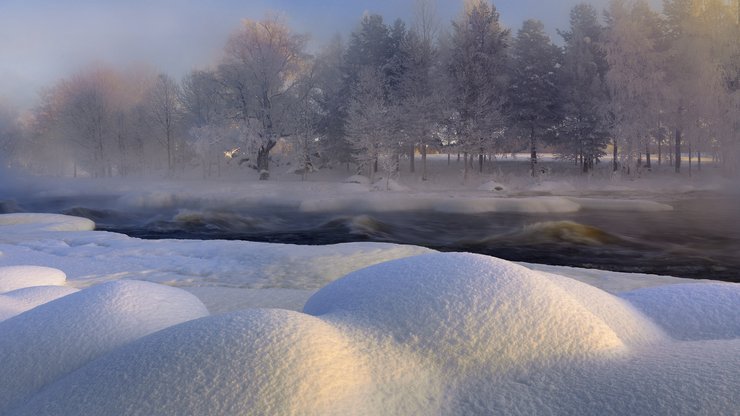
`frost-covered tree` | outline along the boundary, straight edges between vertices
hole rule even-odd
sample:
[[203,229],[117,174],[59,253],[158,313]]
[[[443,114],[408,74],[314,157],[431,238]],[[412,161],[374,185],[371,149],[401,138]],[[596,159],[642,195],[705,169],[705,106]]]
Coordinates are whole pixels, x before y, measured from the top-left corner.
[[[403,45],[406,35],[405,25],[401,21],[397,21],[390,27],[384,24],[381,15],[364,15],[358,30],[352,34],[345,57],[344,79],[346,84],[347,104],[346,135],[352,147],[355,160],[362,168],[370,164],[373,176],[378,170],[378,157],[389,152],[397,159],[403,144],[403,133],[399,106],[403,98],[402,85],[406,70],[407,61]],[[373,137],[365,136],[364,140],[370,140],[371,144],[358,142],[363,132],[378,131]]]
[[650,135],[661,127],[661,114],[665,104],[664,73],[666,54],[661,21],[657,13],[651,10],[646,1],[611,0],[607,13],[607,29],[603,44],[609,68],[606,78],[610,93],[610,110],[614,116],[612,126],[614,157],[614,170],[618,169],[617,157],[620,141],[626,148],[621,153],[626,156],[628,165],[632,165],[635,153],[640,153],[643,144],[649,166],[650,162]]
[[182,108],[180,100],[181,93],[178,85],[172,78],[165,74],[159,74],[147,94],[145,107],[147,111],[148,120],[152,127],[158,141],[165,148],[167,156],[167,168],[169,173],[173,172],[178,154],[183,151],[179,136],[182,117]]
[[19,147],[21,144],[22,130],[19,124],[17,111],[14,110],[0,102],[0,169],[8,166],[9,162],[13,160]]
[[270,16],[260,21],[244,20],[241,28],[230,36],[225,48],[225,54],[220,67],[225,86],[229,90],[230,104],[234,110],[235,119],[243,124],[245,145],[254,151],[256,158],[256,166],[262,180],[269,179],[269,156],[279,137],[283,133],[289,116],[290,96],[287,92],[293,88],[300,72],[304,67],[306,37],[293,33],[283,20],[276,16]]
[[552,43],[545,31],[542,22],[535,20],[526,20],[514,39],[511,50],[510,79],[507,108],[511,124],[530,139],[530,169],[532,177],[536,175],[537,152],[537,138],[552,132],[559,120],[559,91],[557,85],[557,74],[561,57],[560,49]]
[[417,0],[414,7],[415,12],[413,24],[402,45],[403,51],[402,55],[406,60],[404,65],[405,71],[400,83],[400,91],[401,99],[399,105],[402,129],[406,144],[409,151],[410,171],[415,172],[415,154],[417,146],[421,154],[422,162],[421,180],[427,180],[427,166],[426,162],[428,147],[435,144],[435,132],[438,128],[441,116],[441,97],[437,86],[438,74],[436,39],[438,28],[435,5],[431,0]]
[[603,155],[609,137],[608,130],[608,91],[605,80],[607,65],[603,50],[600,44],[603,34],[603,28],[599,22],[595,8],[585,3],[574,7],[570,14],[570,30],[560,33],[565,42],[560,81],[562,108],[562,121],[559,127],[559,149],[567,156],[575,158],[580,162],[583,172],[587,172],[593,169],[595,162]]
[[470,152],[479,155],[479,170],[483,169],[483,157],[494,150],[493,140],[503,127],[502,107],[504,103],[506,50],[509,32],[499,23],[499,14],[494,5],[482,0],[470,0],[465,3],[463,14],[454,21],[445,64],[448,70],[447,101],[452,111],[450,127],[455,131],[459,147],[465,154],[465,176],[467,176],[467,157]]
[[704,148],[712,142],[721,142],[718,133],[732,115],[725,112],[732,105],[728,93],[724,63],[738,42],[734,37],[737,20],[732,6],[721,0],[664,0],[664,11],[668,38],[670,43],[670,58],[667,63],[666,70],[671,109],[672,121],[675,132],[675,170],[680,173],[682,158],[688,147],[689,165],[691,169],[691,157],[695,150]]
[[385,77],[380,71],[366,68],[359,75],[358,81],[354,86],[348,109],[347,132],[347,138],[354,151],[356,161],[360,169],[366,171],[372,182],[378,169],[379,157],[387,157],[397,150],[392,141],[393,133],[393,125],[388,122],[392,117],[393,111],[383,93],[385,89]]

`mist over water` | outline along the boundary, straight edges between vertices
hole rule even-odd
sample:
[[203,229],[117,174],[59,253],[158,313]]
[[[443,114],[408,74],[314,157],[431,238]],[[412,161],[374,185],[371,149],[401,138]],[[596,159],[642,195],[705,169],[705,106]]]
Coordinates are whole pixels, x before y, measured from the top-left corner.
[[667,275],[740,282],[740,226],[737,209],[740,203],[740,196],[700,193],[671,203],[675,210],[666,212],[635,212],[587,210],[571,213],[544,214],[499,213],[461,215],[434,211],[365,213],[332,211],[305,213],[290,205],[256,205],[241,207],[206,206],[193,202],[168,208],[117,208],[117,198],[113,196],[38,198],[26,201],[5,200],[0,206],[1,211],[53,212],[85,217],[96,222],[98,230],[119,232],[134,237],[149,239],[221,239],[309,245],[367,241],[420,245],[443,251],[469,251],[516,261]]

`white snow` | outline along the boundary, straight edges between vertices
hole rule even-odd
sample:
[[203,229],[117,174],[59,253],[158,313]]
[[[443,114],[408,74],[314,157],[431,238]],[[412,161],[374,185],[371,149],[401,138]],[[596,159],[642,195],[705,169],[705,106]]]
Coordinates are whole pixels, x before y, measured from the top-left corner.
[[275,310],[250,310],[196,320],[159,332],[112,353],[53,385],[20,410],[10,414],[23,415],[73,415],[92,414],[223,415],[358,414],[366,404],[359,400],[373,381],[361,354],[350,339],[333,326],[319,319],[295,312]]
[[[654,276],[538,265],[523,266],[490,257],[463,253],[438,253],[418,247],[370,243],[309,247],[229,241],[145,241],[103,231],[44,231],[28,220],[23,229],[0,225],[0,266],[30,265],[52,267],[67,275],[66,286],[26,288],[0,294],[0,313],[17,314],[0,323],[0,369],[13,377],[0,377],[0,415],[102,414],[215,415],[266,414],[506,414],[595,414],[616,415],[735,414],[740,398],[740,291],[737,285]],[[548,197],[510,201],[518,209],[533,204],[582,205],[569,199]],[[469,199],[459,203],[476,212]],[[254,309],[268,306],[295,310]],[[631,209],[647,209],[640,202]]]
[[7,292],[23,288],[37,286],[45,286],[49,285],[54,286],[64,285],[66,280],[66,274],[62,271],[54,268],[39,266],[20,265],[18,266],[10,266],[0,267],[0,293]]
[[0,414],[4,414],[12,408],[20,404],[48,383],[118,347],[146,335],[175,324],[207,315],[206,307],[194,296],[182,290],[145,282],[131,281],[117,281],[98,285],[43,304],[0,323],[0,366],[5,374],[13,377],[0,377]]
[[0,294],[0,322],[34,308],[40,305],[70,294],[79,291],[71,287],[61,286],[36,286],[19,289]]
[[15,214],[6,214],[0,215],[0,226],[4,232],[54,231],[83,231],[94,230],[95,224],[90,219],[54,214],[18,213]]
[[666,330],[669,335],[680,340],[699,340],[740,339],[740,285],[728,283],[704,283],[699,285],[695,284],[681,284],[641,289],[620,294],[622,297],[630,302]]

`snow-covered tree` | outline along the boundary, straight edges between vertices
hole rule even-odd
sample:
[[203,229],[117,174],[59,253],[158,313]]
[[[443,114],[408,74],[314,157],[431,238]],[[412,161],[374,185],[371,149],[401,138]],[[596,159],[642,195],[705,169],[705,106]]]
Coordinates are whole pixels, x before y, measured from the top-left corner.
[[[482,0],[468,0],[460,17],[453,22],[453,27],[449,43],[449,50],[446,54],[448,74],[448,102],[452,111],[450,127],[455,130],[459,147],[465,154],[466,162],[469,153],[479,154],[479,170],[483,168],[483,157],[494,150],[494,139],[503,127],[502,107],[504,102],[506,50],[509,32],[500,25],[498,13],[494,5]],[[467,176],[467,163],[465,163],[465,176]]]
[[17,112],[0,102],[0,169],[4,168],[14,157],[18,148],[21,144],[22,130],[19,124]]
[[560,32],[565,42],[560,81],[562,108],[562,121],[559,127],[559,148],[564,155],[578,159],[584,172],[590,171],[598,159],[603,155],[609,137],[608,130],[608,92],[605,80],[607,65],[600,43],[603,35],[603,30],[594,7],[584,3],[576,6],[570,12],[570,31]]
[[383,94],[385,78],[380,71],[367,68],[360,72],[358,81],[353,90],[348,110],[347,137],[354,151],[356,161],[361,169],[367,172],[372,182],[378,169],[378,162],[380,157],[387,157],[398,149],[392,144],[393,128],[391,121],[393,111]]
[[652,11],[645,0],[628,1],[624,0],[612,0],[607,11],[608,26],[603,44],[609,68],[606,78],[610,93],[610,110],[614,117],[612,127],[614,154],[614,170],[618,169],[617,156],[620,141],[626,148],[621,153],[626,156],[628,165],[632,165],[635,153],[641,152],[644,145],[648,165],[650,162],[650,135],[661,126],[661,114],[665,104],[664,68],[666,56],[661,22],[657,13]]
[[145,104],[149,120],[158,141],[166,149],[168,173],[172,173],[179,155],[183,150],[179,135],[182,116],[182,108],[180,100],[181,91],[178,85],[172,78],[165,74],[159,74],[147,94]]
[[438,27],[435,5],[431,0],[417,0],[414,7],[415,13],[412,28],[408,33],[402,46],[403,50],[403,56],[406,60],[404,65],[405,71],[400,84],[401,101],[399,105],[402,129],[406,144],[409,151],[410,171],[415,172],[415,153],[418,146],[422,159],[422,180],[427,180],[427,165],[426,160],[428,147],[436,143],[434,136],[440,122],[441,114],[441,97],[436,84],[435,73],[438,55],[436,45],[436,38]]
[[306,37],[293,33],[283,20],[276,16],[269,16],[261,21],[244,20],[241,28],[232,34],[225,47],[225,54],[220,68],[225,85],[228,89],[236,120],[245,125],[245,145],[253,149],[256,154],[256,167],[260,174],[260,179],[269,179],[269,156],[279,137],[283,132],[289,116],[290,96],[287,91],[293,88],[304,63],[305,53]]
[[514,39],[511,50],[510,79],[507,108],[511,124],[530,139],[530,169],[532,177],[536,175],[537,152],[537,138],[552,131],[559,121],[559,91],[557,85],[557,73],[561,56],[560,49],[552,43],[541,22],[536,20],[526,20]]

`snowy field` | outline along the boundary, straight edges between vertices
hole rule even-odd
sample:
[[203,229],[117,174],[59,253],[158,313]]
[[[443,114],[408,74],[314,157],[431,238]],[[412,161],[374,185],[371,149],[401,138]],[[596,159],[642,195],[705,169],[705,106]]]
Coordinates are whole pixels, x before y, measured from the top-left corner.
[[0,415],[136,414],[319,414],[597,414],[732,415],[740,402],[740,285],[539,265],[520,265],[481,255],[434,252],[425,248],[375,243],[357,243],[328,246],[293,246],[233,241],[138,240],[118,234],[96,231],[90,220],[54,215],[12,214],[0,216],[0,364],[10,377],[0,378]]

